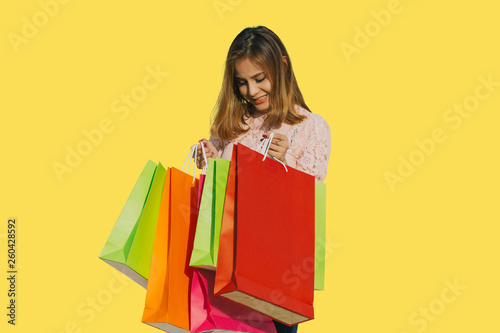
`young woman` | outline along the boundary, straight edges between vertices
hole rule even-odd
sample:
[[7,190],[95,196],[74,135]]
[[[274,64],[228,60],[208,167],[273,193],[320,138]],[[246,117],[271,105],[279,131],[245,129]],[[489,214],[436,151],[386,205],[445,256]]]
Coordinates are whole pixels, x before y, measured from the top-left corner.
[[[274,133],[268,154],[289,166],[315,176],[316,182],[322,182],[326,176],[330,152],[330,130],[326,121],[320,116],[311,112],[305,103],[295,77],[290,57],[280,38],[269,29],[263,26],[245,28],[239,33],[231,44],[226,61],[222,88],[217,103],[211,127],[211,136],[209,140],[201,139],[198,148],[197,167],[201,168],[206,164],[202,157],[201,144],[204,145],[207,158],[218,158],[231,159],[233,144],[241,143],[257,151],[263,139]],[[278,333],[297,332],[297,325],[291,327],[275,322]]]

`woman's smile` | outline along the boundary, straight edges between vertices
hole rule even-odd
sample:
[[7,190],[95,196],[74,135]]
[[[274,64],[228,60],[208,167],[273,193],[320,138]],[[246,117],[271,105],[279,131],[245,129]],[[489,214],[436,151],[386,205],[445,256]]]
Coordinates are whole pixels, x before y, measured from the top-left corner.
[[267,100],[267,96],[269,95],[265,94],[267,95],[264,95],[256,99],[254,99],[254,101],[256,104],[260,104],[265,102]]

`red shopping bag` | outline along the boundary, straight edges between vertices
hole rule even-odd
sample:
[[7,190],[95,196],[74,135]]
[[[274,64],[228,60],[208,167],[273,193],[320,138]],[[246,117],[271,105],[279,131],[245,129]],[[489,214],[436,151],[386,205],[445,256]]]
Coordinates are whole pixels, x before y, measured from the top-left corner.
[[215,288],[216,294],[256,310],[288,325],[296,324],[314,318],[313,306],[315,257],[315,180],[313,176],[289,167],[287,172],[282,164],[270,158],[263,160],[263,155],[241,144],[234,145],[227,187],[219,249]]
[[178,333],[190,333],[189,301],[193,272],[193,268],[188,265],[193,243],[198,211],[197,207],[199,183],[197,178],[193,183],[193,177],[175,168],[168,168],[162,196],[154,243],[144,311],[143,313],[142,322],[166,331]]
[[191,333],[200,333],[218,331],[229,332],[272,333],[276,333],[276,328],[271,318],[255,311],[221,297],[214,295],[215,272],[203,269],[195,269],[193,279],[191,291]]

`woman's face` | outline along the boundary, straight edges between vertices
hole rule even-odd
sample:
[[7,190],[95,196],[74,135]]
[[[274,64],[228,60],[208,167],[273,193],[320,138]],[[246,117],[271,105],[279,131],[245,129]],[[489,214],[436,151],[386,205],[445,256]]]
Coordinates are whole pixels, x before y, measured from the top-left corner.
[[270,106],[269,101],[271,90],[271,82],[265,72],[261,68],[256,66],[248,58],[235,63],[235,81],[242,96],[248,100],[253,105],[257,111],[265,113],[270,111]]

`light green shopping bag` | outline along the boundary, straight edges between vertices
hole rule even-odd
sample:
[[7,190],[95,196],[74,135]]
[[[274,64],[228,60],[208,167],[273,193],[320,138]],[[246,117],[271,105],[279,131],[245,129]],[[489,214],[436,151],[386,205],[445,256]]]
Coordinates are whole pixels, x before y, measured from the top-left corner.
[[210,159],[208,163],[202,194],[194,242],[190,262],[190,266],[214,270],[216,270],[223,210],[227,183],[228,178],[230,161],[220,158],[215,159]]
[[325,268],[325,263],[326,223],[326,184],[322,183],[316,183],[315,186],[315,273],[314,290],[324,290]]
[[110,234],[106,243],[98,257],[118,270],[145,288],[146,288],[158,215],[161,197],[166,174],[166,171],[160,163],[157,166],[153,161],[148,161],[145,167],[125,204]]

